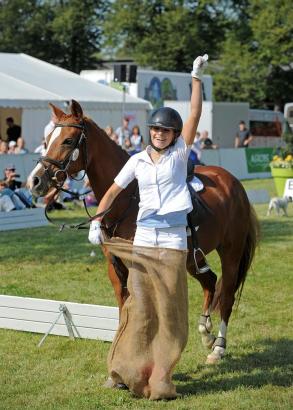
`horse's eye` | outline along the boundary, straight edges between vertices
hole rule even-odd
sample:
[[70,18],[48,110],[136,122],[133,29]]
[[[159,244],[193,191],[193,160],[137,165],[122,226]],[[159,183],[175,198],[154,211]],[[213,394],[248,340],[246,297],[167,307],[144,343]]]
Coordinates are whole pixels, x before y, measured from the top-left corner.
[[72,138],[68,138],[64,140],[62,144],[63,145],[72,145],[73,141],[73,139]]

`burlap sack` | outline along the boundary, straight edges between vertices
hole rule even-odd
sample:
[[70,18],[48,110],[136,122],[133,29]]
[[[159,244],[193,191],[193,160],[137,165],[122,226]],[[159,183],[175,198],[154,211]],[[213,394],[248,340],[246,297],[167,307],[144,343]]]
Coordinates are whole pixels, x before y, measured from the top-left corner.
[[186,269],[186,251],[146,247],[134,247],[129,243],[112,240],[104,243],[111,253],[121,258],[129,266],[128,288],[130,295],[121,312],[120,324],[108,356],[108,366],[109,374],[115,383],[124,383],[135,395],[155,399],[171,398],[176,397],[176,389],[171,380],[174,367],[179,360],[182,352],[187,342],[188,332],[188,303]]

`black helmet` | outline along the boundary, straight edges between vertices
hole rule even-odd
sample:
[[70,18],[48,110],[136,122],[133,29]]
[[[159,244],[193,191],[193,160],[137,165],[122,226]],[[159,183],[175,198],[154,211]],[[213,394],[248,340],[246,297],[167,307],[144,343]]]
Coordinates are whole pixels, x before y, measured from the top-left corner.
[[168,129],[172,129],[180,133],[182,131],[183,123],[181,117],[177,111],[171,108],[167,107],[162,107],[152,112],[150,116],[148,121],[147,126],[151,127],[155,126],[164,128]]

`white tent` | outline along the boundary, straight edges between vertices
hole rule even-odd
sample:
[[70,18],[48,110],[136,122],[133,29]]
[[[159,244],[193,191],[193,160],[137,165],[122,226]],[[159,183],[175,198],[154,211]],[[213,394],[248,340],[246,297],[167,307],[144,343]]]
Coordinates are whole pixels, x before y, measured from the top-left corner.
[[25,54],[0,53],[0,131],[3,136],[6,132],[5,117],[10,116],[14,117],[16,123],[22,125],[22,134],[26,141],[28,149],[32,150],[39,145],[42,139],[44,126],[48,123],[50,117],[49,102],[53,103],[65,110],[68,102],[72,99],[78,100],[83,108],[84,112],[102,127],[111,125],[115,128],[120,125],[123,114],[127,114],[131,119],[132,124],[138,124],[142,129],[142,133],[146,132],[145,127],[147,112],[151,108],[149,102],[126,94],[123,103],[123,93],[110,87],[89,81],[76,74],[32,57]]

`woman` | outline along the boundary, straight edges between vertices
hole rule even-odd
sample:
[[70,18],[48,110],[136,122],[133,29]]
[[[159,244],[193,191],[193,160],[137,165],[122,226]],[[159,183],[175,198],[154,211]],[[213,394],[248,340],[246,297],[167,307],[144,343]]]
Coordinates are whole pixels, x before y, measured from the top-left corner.
[[[207,55],[196,59],[193,64],[192,79],[191,113],[183,127],[181,118],[177,111],[166,107],[158,109],[151,114],[148,124],[150,131],[150,145],[143,151],[131,157],[119,173],[99,204],[97,212],[102,212],[109,208],[117,196],[136,177],[138,181],[140,200],[136,231],[133,246],[113,241],[105,244],[110,252],[129,264],[129,273],[127,285],[130,294],[122,308],[119,326],[108,356],[109,379],[106,387],[114,387],[124,383],[134,394],[154,400],[175,398],[177,394],[172,379],[173,370],[187,342],[188,328],[188,320],[186,264],[187,248],[186,223],[187,213],[193,209],[186,182],[187,162],[201,113],[202,102],[201,79],[203,68],[207,60]],[[101,243],[101,219],[92,222],[89,233],[89,241],[94,244]]]
[[133,148],[131,155],[133,155],[137,153],[142,151],[143,147],[143,138],[140,133],[140,129],[139,126],[135,125],[132,129],[132,131],[130,139],[131,144]]
[[[197,57],[193,63],[192,80],[191,111],[186,123],[182,127],[182,121],[178,112],[168,107],[160,108],[151,114],[148,124],[150,131],[150,145],[142,152],[130,158],[115,179],[112,185],[105,194],[98,207],[97,214],[109,208],[118,195],[133,179],[137,177],[140,193],[140,209],[137,219],[137,228],[134,240],[134,245],[151,246],[158,246],[176,249],[187,249],[187,243],[185,226],[187,213],[191,210],[192,206],[185,180],[188,156],[195,136],[202,109],[202,101],[201,78],[208,56]],[[94,244],[101,244],[101,217],[91,223],[89,234],[89,241]],[[151,238],[148,231],[146,232],[147,227],[158,227],[155,237]],[[156,178],[156,184],[151,180],[150,175]]]

